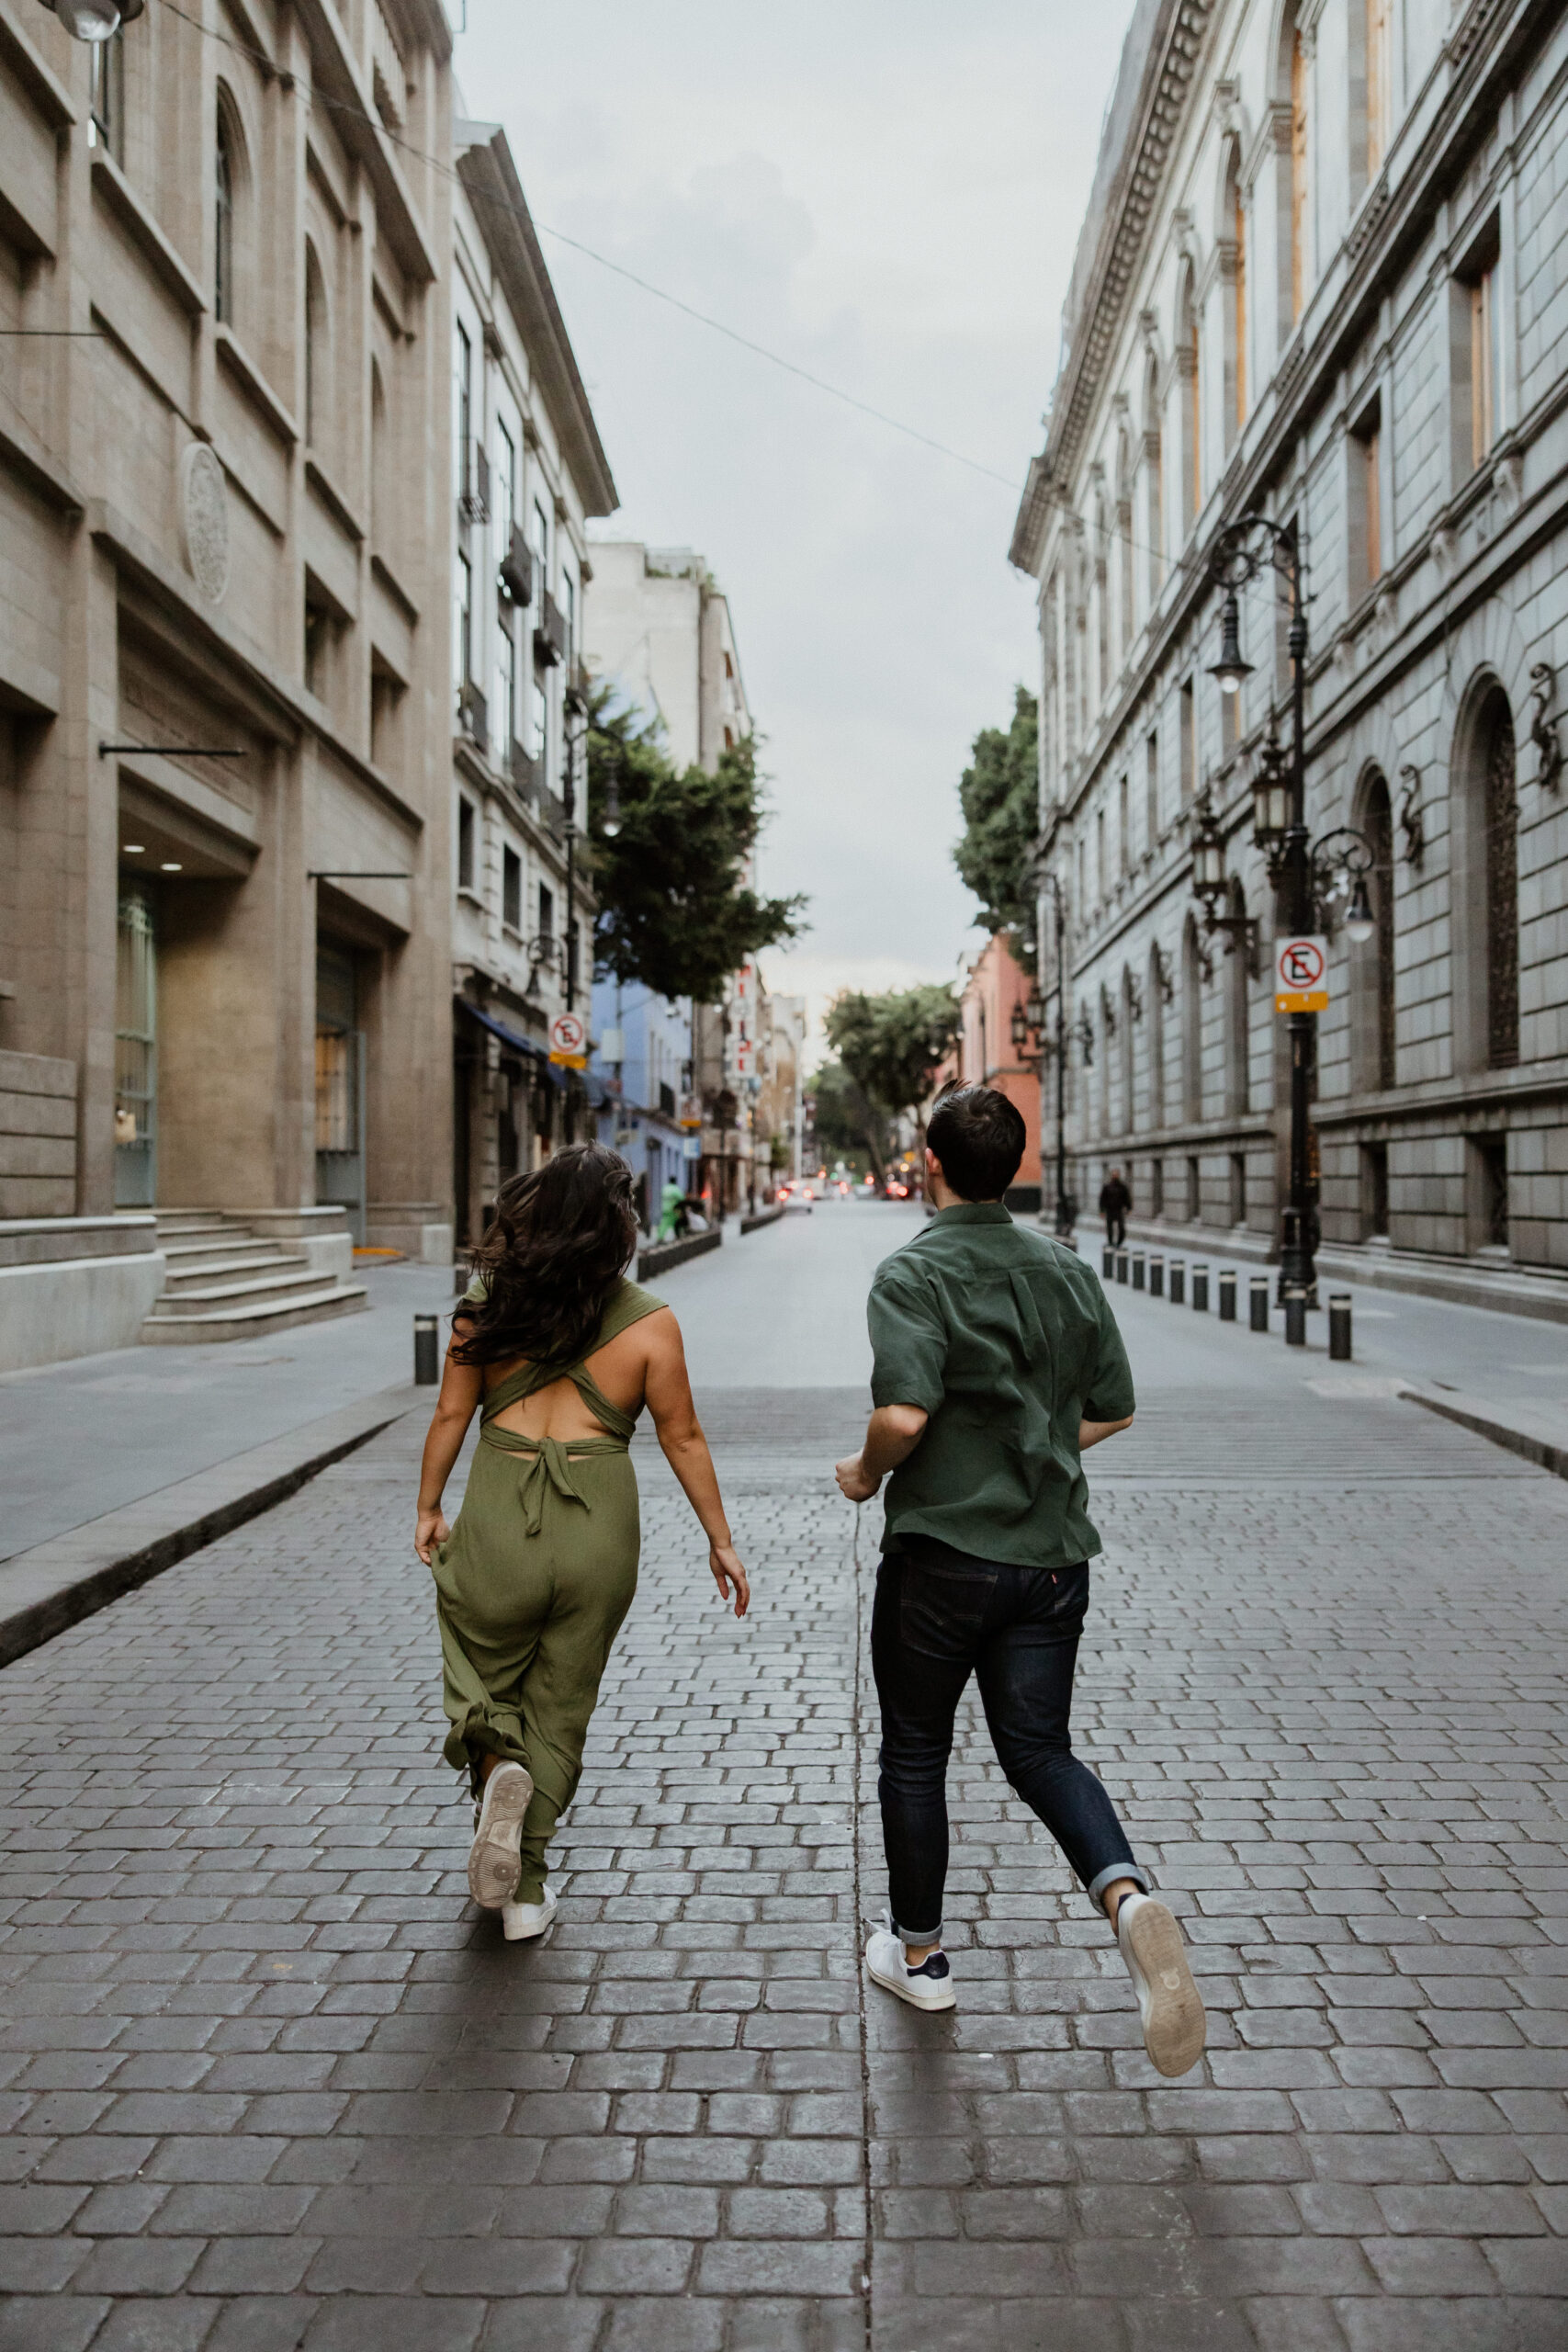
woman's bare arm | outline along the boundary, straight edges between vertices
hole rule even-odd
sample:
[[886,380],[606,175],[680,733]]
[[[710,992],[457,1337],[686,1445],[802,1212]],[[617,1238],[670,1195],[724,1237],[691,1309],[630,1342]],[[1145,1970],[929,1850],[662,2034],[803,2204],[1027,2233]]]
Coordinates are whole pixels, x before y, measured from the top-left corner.
[[482,1397],[483,1377],[481,1369],[455,1361],[449,1346],[445,1363],[443,1379],[423,1453],[414,1548],[419,1557],[428,1566],[433,1547],[447,1541],[450,1530],[441,1510],[442,1496],[473,1415]]
[[697,1517],[710,1545],[710,1566],[722,1597],[728,1600],[733,1589],[735,1616],[746,1615],[750,1599],[748,1576],[734,1548],[709,1448],[695,1413],[679,1327],[672,1311],[647,1317],[648,1351],[645,1396],[662,1449]]

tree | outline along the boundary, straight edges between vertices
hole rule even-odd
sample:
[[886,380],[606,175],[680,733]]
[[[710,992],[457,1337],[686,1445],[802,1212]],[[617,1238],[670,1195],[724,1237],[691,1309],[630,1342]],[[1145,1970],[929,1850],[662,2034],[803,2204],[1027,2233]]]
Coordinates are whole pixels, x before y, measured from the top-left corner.
[[886,1114],[872,1102],[839,1060],[827,1062],[810,1081],[809,1091],[815,1099],[815,1130],[819,1146],[856,1157],[865,1152],[879,1173],[886,1165]]
[[[588,810],[592,878],[600,907],[595,932],[596,970],[626,981],[639,981],[661,995],[716,1003],[726,978],[760,949],[800,935],[805,898],[761,898],[741,880],[763,819],[752,737],[722,752],[714,775],[694,764],[678,773],[663,750],[659,730],[626,706],[615,707],[610,688],[601,687],[592,699],[588,734]],[[615,832],[604,828],[613,800],[619,819]]]
[[1036,969],[1033,942],[1037,917],[1032,879],[1032,848],[1038,834],[1038,703],[1021,684],[1015,691],[1015,710],[1009,729],[983,729],[973,742],[973,763],[964,771],[958,790],[966,829],[953,853],[960,876],[982,904],[978,921],[989,933],[1012,932],[1017,960],[1032,974]]
[[[942,985],[926,985],[872,997],[858,991],[843,991],[829,1010],[825,1031],[848,1076],[863,1092],[871,1113],[892,1118],[906,1111],[916,1113],[929,1092],[933,1071],[953,1046],[959,1027],[959,1005],[951,989]],[[866,1137],[879,1182],[885,1175],[885,1134],[872,1135],[874,1118],[867,1124]]]

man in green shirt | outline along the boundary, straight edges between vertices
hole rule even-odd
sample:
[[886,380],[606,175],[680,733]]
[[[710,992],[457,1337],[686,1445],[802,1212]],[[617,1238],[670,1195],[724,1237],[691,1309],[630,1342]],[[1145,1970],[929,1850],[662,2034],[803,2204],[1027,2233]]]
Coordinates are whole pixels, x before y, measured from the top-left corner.
[[1097,1277],[1066,1245],[1014,1224],[1001,1199],[1021,1159],[1026,1132],[1019,1111],[999,1090],[955,1083],[940,1093],[928,1128],[927,1184],[937,1216],[876,1272],[869,1300],[874,1410],[861,1453],[836,1465],[841,1491],[860,1504],[891,1474],[872,1633],[873,1661],[882,1713],[879,1794],[889,1872],[889,1926],[871,1936],[866,1962],[873,1979],[918,2008],[950,2008],[956,2002],[941,1924],[949,1842],[944,1781],[958,1700],[974,1671],[999,1760],[1011,1785],[1052,1831],[1090,1897],[1111,1920],[1137,1992],[1146,2049],[1161,2074],[1185,2074],[1204,2048],[1204,2015],[1173,1914],[1152,1895],[1104,1786],[1071,1749],[1069,1717],[1076,1655],[1089,1600],[1089,1560],[1102,1545],[1088,1513],[1082,1452],[1130,1426],[1135,1404],[1125,1349]]

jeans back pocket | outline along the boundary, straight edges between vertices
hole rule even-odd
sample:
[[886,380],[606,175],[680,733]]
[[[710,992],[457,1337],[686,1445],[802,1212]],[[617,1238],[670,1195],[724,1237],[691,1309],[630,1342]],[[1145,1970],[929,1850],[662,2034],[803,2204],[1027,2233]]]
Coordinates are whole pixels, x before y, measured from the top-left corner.
[[998,1575],[992,1570],[931,1566],[910,1558],[900,1568],[899,1632],[904,1645],[928,1657],[954,1661],[974,1656],[984,1633],[996,1593]]

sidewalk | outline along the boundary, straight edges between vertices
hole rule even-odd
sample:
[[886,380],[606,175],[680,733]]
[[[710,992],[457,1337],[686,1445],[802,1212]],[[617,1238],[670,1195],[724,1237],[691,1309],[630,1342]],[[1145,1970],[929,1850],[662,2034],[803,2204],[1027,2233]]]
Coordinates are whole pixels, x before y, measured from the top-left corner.
[[388,1389],[412,1381],[412,1316],[417,1312],[449,1313],[453,1302],[450,1269],[366,1261],[370,1306],[365,1314],[247,1342],[163,1349],[136,1347],[0,1376],[0,1486],[6,1498],[0,1563]]

